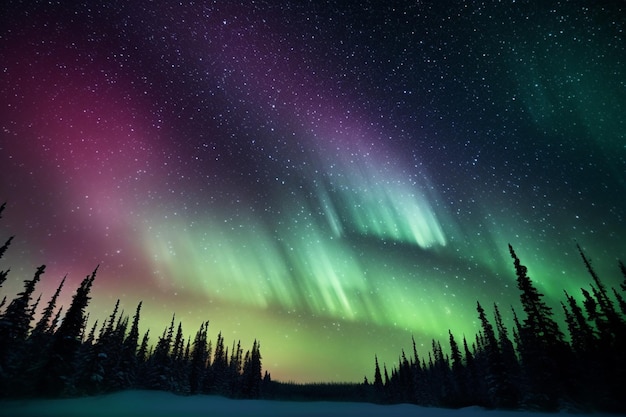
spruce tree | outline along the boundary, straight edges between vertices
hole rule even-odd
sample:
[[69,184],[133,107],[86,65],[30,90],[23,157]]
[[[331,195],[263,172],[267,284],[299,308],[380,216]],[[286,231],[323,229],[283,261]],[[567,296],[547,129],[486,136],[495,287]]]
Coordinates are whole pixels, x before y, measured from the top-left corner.
[[51,298],[48,303],[34,329],[33,328],[32,336],[39,336],[45,334],[48,330],[51,324],[51,319],[55,309],[57,300],[63,287],[67,276],[64,277]]
[[[240,341],[233,342],[228,370],[228,375],[230,396],[234,397],[238,397],[242,395],[241,391],[242,389],[242,371],[244,364],[243,350],[242,350]],[[247,355],[252,355],[248,350]],[[249,357],[245,359],[250,359]]]
[[147,370],[146,380],[148,388],[169,391],[173,390],[174,382],[172,372],[172,366],[171,348],[173,340],[173,336],[175,325],[175,315],[173,315],[169,327],[165,328],[146,364]]
[[45,265],[38,267],[32,280],[24,280],[24,290],[17,294],[16,298],[12,300],[0,318],[0,354],[3,359],[8,348],[13,347],[25,340],[30,330],[30,324],[32,316],[32,305],[29,309],[29,306],[35,287],[45,270]]
[[56,339],[62,342],[70,340],[73,341],[78,341],[84,325],[85,310],[90,300],[90,292],[98,270],[98,265],[93,272],[82,281],[73,298],[69,308],[61,324],[55,334]]
[[150,330],[148,329],[143,335],[142,339],[137,352],[137,368],[135,382],[135,388],[149,388],[148,367],[148,360],[151,354],[149,344],[149,338]]
[[412,403],[410,402],[415,402],[414,387],[412,369],[411,365],[406,356],[403,348],[398,363],[397,375],[398,381],[398,388],[397,393],[398,401]]
[[606,321],[606,330],[610,333],[606,335],[612,339],[619,339],[626,331],[626,324],[617,312],[613,303],[608,294],[606,287],[597,274],[594,269],[589,258],[585,254],[579,244],[577,246],[579,253],[585,265],[595,284],[592,289],[599,308],[598,314],[602,315],[604,321]]
[[44,309],[40,318],[31,332],[27,339],[27,345],[20,378],[23,382],[23,386],[18,389],[27,395],[34,395],[37,387],[38,378],[42,371],[47,361],[47,354],[53,339],[52,335],[53,331],[54,321],[51,321],[58,297],[65,281],[65,276]]
[[0,317],[0,395],[10,395],[23,389],[19,381],[24,376],[20,370],[29,358],[29,344],[27,339],[30,331],[32,318],[38,301],[30,305],[31,300],[35,287],[45,270],[45,264],[37,268],[33,279],[24,281],[24,290],[13,299]]
[[563,304],[563,308],[566,316],[566,320],[570,334],[571,345],[574,352],[580,356],[586,357],[596,351],[597,345],[597,336],[595,331],[589,324],[575,298],[565,291],[565,295],[569,309]]
[[[613,302],[609,296],[606,287],[595,271],[590,261],[578,245],[579,252],[587,270],[591,276],[595,285],[590,285],[591,293],[585,289],[581,289],[584,299],[584,305],[589,321],[595,324],[598,336],[597,345],[593,352],[593,357],[588,360],[593,367],[593,373],[595,383],[591,390],[595,395],[595,401],[609,411],[622,411],[626,410],[623,405],[622,394],[620,387],[626,378],[626,357],[623,353],[626,349],[626,322],[621,314],[617,311]],[[623,313],[624,302],[616,291],[614,292]],[[620,263],[620,269],[624,265]]]
[[224,346],[224,340],[220,331],[217,338],[213,360],[211,367],[211,375],[212,379],[210,388],[213,393],[224,394],[226,393],[228,388],[227,379],[228,365],[227,350]]
[[383,389],[383,383],[382,376],[377,356],[375,354],[375,366],[374,381],[373,383],[375,391],[380,395],[382,393]]
[[452,393],[449,403],[454,407],[459,407],[469,405],[468,386],[468,382],[466,365],[463,362],[462,354],[458,345],[451,331],[449,329],[449,341],[450,345],[452,366],[451,370],[452,382]]
[[131,383],[131,370],[128,364],[124,363],[124,342],[129,320],[128,316],[122,311],[116,321],[116,323],[111,332],[107,332],[103,340],[99,340],[95,346],[98,350],[98,354],[102,359],[103,367],[105,370],[102,388],[105,392],[115,391],[129,387]]
[[514,408],[517,404],[517,400],[515,392],[507,373],[498,341],[495,334],[493,327],[487,318],[484,310],[478,301],[477,308],[485,341],[483,346],[486,363],[485,376],[487,395],[490,407],[499,408]]
[[537,289],[527,274],[527,269],[520,261],[511,245],[509,245],[509,250],[514,262],[518,288],[521,292],[520,297],[521,303],[526,316],[519,330],[519,336],[521,343],[520,351],[526,388],[525,405],[529,407],[536,407],[547,410],[556,410],[560,399],[562,399],[564,382],[568,379],[567,364],[569,351],[567,346],[564,342],[562,333],[553,317],[552,309],[543,300],[543,295]]
[[207,321],[202,323],[194,338],[193,347],[191,354],[191,358],[189,380],[190,393],[194,394],[203,392],[203,386],[206,370],[208,358],[207,339],[207,334],[209,322]]
[[49,357],[47,363],[44,367],[41,384],[41,392],[47,395],[61,395],[75,392],[75,382],[72,378],[76,371],[74,360],[77,351],[81,345],[80,337],[85,323],[85,311],[90,299],[90,293],[98,268],[96,267],[92,274],[87,276],[81,283],[75,294],[63,320],[54,334]]
[[252,350],[247,361],[245,361],[243,368],[243,396],[246,398],[259,398],[261,394],[260,390],[262,378],[262,369],[260,348],[260,344],[256,339],[253,344]]
[[433,365],[432,370],[433,386],[437,388],[434,394],[435,405],[440,406],[447,406],[451,399],[453,393],[450,368],[449,359],[443,352],[440,341],[432,340]]
[[466,337],[464,335],[463,340],[463,345],[465,361],[466,389],[468,403],[469,401],[477,405],[486,405],[486,401],[482,400],[487,396],[481,394],[485,391],[483,386],[484,380],[480,376],[477,368],[475,355],[469,347]]
[[127,336],[124,341],[125,352],[129,355],[131,355],[136,358],[136,354],[138,346],[139,334],[139,325],[142,302],[139,302],[136,308],[136,310],[131,328]]
[[184,345],[185,343],[182,326],[182,322],[179,322],[174,340],[172,344],[171,359],[171,376],[173,385],[171,389],[173,391],[180,394],[188,394],[189,390],[188,382],[187,367],[184,358]]
[[589,321],[593,323],[597,331],[600,343],[607,346],[611,344],[612,340],[611,332],[606,318],[599,310],[597,301],[587,289],[581,288],[584,299],[583,304]]
[[414,337],[412,335],[412,342],[413,356],[411,365],[414,391],[414,398],[416,403],[424,405],[428,403],[428,381],[426,380],[425,367],[418,354]]
[[504,324],[500,313],[497,304],[494,303],[494,315],[497,333],[498,333],[498,344],[501,355],[504,374],[504,384],[508,394],[511,398],[511,402],[510,407],[517,403],[519,394],[516,388],[519,384],[520,372],[519,362],[515,352],[515,348],[508,336],[508,330]]

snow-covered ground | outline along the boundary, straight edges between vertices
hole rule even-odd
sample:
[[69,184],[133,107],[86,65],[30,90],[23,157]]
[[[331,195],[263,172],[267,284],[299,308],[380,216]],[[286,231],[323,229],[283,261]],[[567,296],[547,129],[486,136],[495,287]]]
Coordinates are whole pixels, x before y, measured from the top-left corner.
[[[200,416],[204,417],[233,416],[269,417],[292,416],[302,417],[313,416],[331,417],[336,416],[362,416],[405,417],[409,416],[432,417],[454,416],[459,417],[476,417],[480,416],[493,417],[531,417],[554,416],[554,414],[504,411],[489,411],[476,407],[453,410],[420,407],[406,404],[396,405],[376,405],[364,403],[312,402],[288,402],[257,400],[233,400],[215,396],[193,396],[185,397],[163,392],[149,391],[127,391],[108,395],[73,399],[51,400],[42,400],[0,401],[0,416],[13,417],[27,416],[32,417],[56,416],[71,417],[89,417],[108,416],[117,417],[138,416],[161,417],[181,417]],[[571,416],[582,417],[581,413]],[[560,412],[560,417],[568,415]]]

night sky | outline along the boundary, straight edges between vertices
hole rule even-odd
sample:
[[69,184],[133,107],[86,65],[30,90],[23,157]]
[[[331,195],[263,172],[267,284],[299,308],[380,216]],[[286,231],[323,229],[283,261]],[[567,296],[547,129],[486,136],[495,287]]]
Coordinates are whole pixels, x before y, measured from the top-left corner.
[[507,321],[513,304],[519,310],[514,271],[506,244],[511,243],[549,304],[559,312],[564,288],[573,293],[590,281],[575,246],[581,244],[609,286],[620,280],[617,259],[626,257],[626,11],[619,1],[209,1],[45,2],[8,0],[0,8],[0,202],[8,201],[0,226],[0,240],[17,235],[0,268],[12,270],[1,291],[11,298],[42,263],[48,268],[38,288],[46,302],[65,274],[68,278],[62,297],[66,304],[81,280],[100,264],[93,290],[89,323],[109,315],[118,297],[129,315],[143,299],[142,332],[150,327],[153,343],[175,315],[192,337],[203,320],[209,320],[212,340],[221,330],[227,342],[260,339],[264,369],[282,381],[360,381],[373,375],[374,354],[390,366],[415,338],[421,353],[428,352],[432,337],[446,343],[449,331],[472,340],[478,329],[476,300],[488,308],[497,300]]

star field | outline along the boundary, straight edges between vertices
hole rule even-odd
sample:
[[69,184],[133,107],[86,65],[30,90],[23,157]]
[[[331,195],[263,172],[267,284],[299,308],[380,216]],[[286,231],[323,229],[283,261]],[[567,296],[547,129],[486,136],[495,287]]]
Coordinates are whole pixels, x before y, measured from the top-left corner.
[[39,288],[48,298],[66,273],[68,277],[63,295],[66,304],[81,279],[100,264],[93,295],[90,320],[109,315],[118,297],[128,313],[143,299],[142,329],[158,335],[176,312],[188,335],[209,319],[213,330],[249,345],[255,337],[262,341],[263,365],[275,379],[301,381],[360,381],[372,366],[374,354],[387,363],[396,362],[398,349],[410,347],[411,335],[427,350],[433,337],[445,341],[449,330],[472,338],[478,329],[474,303],[500,303],[506,312],[519,296],[506,243],[511,243],[550,304],[557,307],[565,289],[576,289],[589,281],[574,245],[581,243],[608,284],[619,278],[616,259],[624,256],[626,164],[626,62],[623,8],[618,2],[563,1],[552,4],[530,1],[488,2],[269,2],[85,2],[73,4],[9,1],[1,8],[0,65],[0,200],[9,202],[0,225],[3,236],[18,235],[2,263],[12,271],[2,290],[13,295],[41,263],[49,266]]

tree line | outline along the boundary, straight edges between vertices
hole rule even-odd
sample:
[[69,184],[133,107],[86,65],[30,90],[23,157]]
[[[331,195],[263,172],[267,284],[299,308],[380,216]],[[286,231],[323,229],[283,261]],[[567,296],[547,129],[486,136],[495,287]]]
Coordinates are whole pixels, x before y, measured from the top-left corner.
[[[267,372],[262,376],[260,345],[255,339],[251,350],[244,352],[239,341],[228,347],[221,332],[214,344],[207,336],[209,321],[202,323],[193,339],[184,337],[182,326],[174,317],[153,344],[148,330],[140,336],[139,325],[142,302],[138,304],[132,319],[120,311],[119,299],[111,314],[99,325],[97,321],[87,328],[90,293],[98,268],[81,281],[66,312],[56,304],[65,282],[64,278],[35,321],[41,296],[34,301],[33,294],[45,271],[45,264],[37,268],[32,279],[24,280],[24,289],[9,302],[6,296],[0,301],[0,398],[83,396],[128,389],[152,389],[184,394],[216,394],[237,398],[262,398],[284,400],[364,401],[382,403],[413,403],[418,405],[455,408],[474,405],[502,409],[530,409],[555,411],[560,409],[626,412],[626,403],[621,399],[626,378],[626,265],[618,261],[623,281],[618,288],[606,288],[581,246],[576,247],[592,281],[577,297],[565,291],[560,307],[564,313],[566,332],[562,331],[554,313],[532,281],[513,248],[509,245],[520,296],[521,312],[511,307],[513,327],[508,329],[496,302],[491,318],[479,301],[475,307],[481,328],[473,339],[455,337],[450,330],[445,353],[440,341],[432,340],[432,350],[424,357],[419,356],[414,339],[412,353],[401,352],[397,363],[389,367],[374,357],[374,373],[372,383],[365,377],[362,383],[334,384],[298,384],[273,381]],[[12,235],[0,248],[0,260],[14,239]],[[10,270],[0,270],[0,289],[6,280]],[[5,207],[0,205],[0,218]]]
[[[86,311],[90,298],[90,293],[98,268],[81,281],[66,312],[56,304],[65,282],[64,277],[36,321],[34,319],[42,296],[33,301],[34,292],[45,271],[45,265],[38,267],[32,279],[24,280],[24,289],[8,303],[5,295],[0,303],[0,392],[0,397],[58,397],[90,395],[128,389],[147,389],[164,390],[182,394],[218,394],[238,398],[260,398],[263,384],[269,384],[269,374],[262,375],[260,343],[255,340],[251,349],[244,352],[240,342],[233,343],[230,353],[220,332],[214,345],[207,337],[209,322],[203,322],[193,338],[184,339],[182,325],[174,317],[154,344],[150,343],[149,329],[140,338],[139,325],[142,302],[137,306],[132,320],[121,312],[118,300],[110,316],[100,325],[96,322],[87,330],[88,315]],[[1,259],[15,236],[11,236],[0,248]],[[0,270],[0,288],[7,278],[10,270]],[[5,202],[0,208],[0,218],[6,206]]]
[[365,378],[364,385],[368,387],[370,397],[381,403],[408,402],[427,406],[460,407],[474,405],[504,409],[530,409],[556,411],[560,409],[583,410],[593,409],[614,412],[626,412],[626,404],[623,397],[626,378],[626,304],[623,294],[626,290],[626,267],[622,261],[618,262],[623,279],[619,289],[606,287],[596,272],[591,262],[578,244],[577,248],[584,266],[590,275],[592,281],[587,288],[582,288],[579,299],[565,291],[560,306],[564,313],[567,336],[561,329],[555,318],[552,308],[546,304],[511,245],[509,251],[513,262],[522,310],[520,314],[512,307],[513,326],[512,331],[505,326],[498,304],[494,304],[491,320],[479,301],[476,306],[481,328],[471,344],[465,337],[458,339],[449,331],[449,354],[445,354],[439,341],[433,340],[431,350],[425,358],[419,356],[413,339],[413,351],[409,358],[403,350],[396,364],[390,370],[383,364],[382,371],[376,356],[374,362],[374,378],[372,384]]

